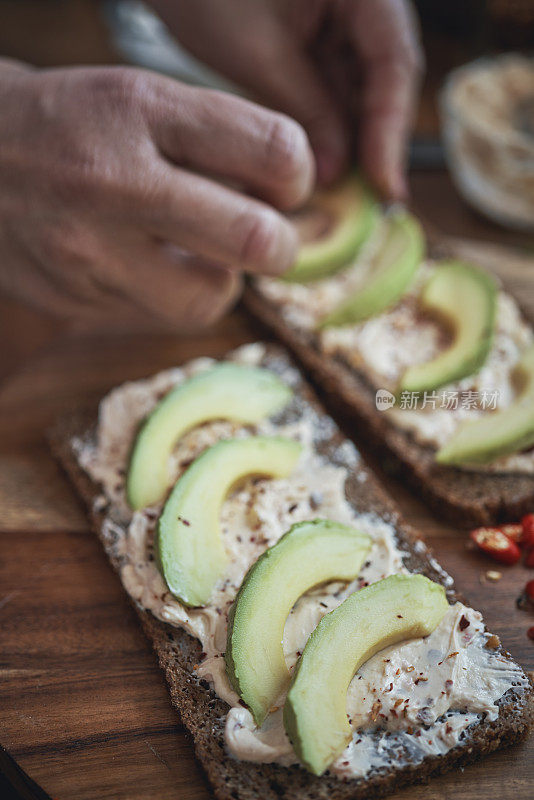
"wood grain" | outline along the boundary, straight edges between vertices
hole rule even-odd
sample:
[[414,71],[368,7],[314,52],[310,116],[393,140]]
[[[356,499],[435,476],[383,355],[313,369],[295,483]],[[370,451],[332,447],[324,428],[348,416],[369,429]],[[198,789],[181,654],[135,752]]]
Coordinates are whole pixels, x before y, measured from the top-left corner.
[[[73,334],[62,324],[0,297],[0,465],[0,738],[25,768],[54,798],[83,800],[206,800],[211,796],[178,720],[170,705],[164,681],[115,575],[111,570],[74,494],[50,457],[43,440],[44,430],[56,415],[82,399],[96,399],[113,385],[204,354],[221,355],[225,350],[258,337],[258,327],[239,311],[207,334],[190,340],[167,336],[109,337]],[[108,63],[118,60],[110,45],[93,0],[1,0],[0,52],[35,64]],[[443,564],[525,666],[534,669],[534,645],[525,637],[526,626],[534,620],[515,608],[514,599],[528,575],[521,569],[503,570],[504,577],[498,585],[479,582],[489,564],[465,548],[465,534],[439,523],[417,500],[374,463],[408,519],[429,538]],[[421,788],[410,788],[396,796],[405,800],[448,800],[484,798],[499,800],[532,798],[534,747],[528,744],[498,753],[458,775],[454,773]],[[434,171],[413,175],[415,210],[448,233],[534,248],[531,238],[495,228],[461,203],[444,172]],[[453,65],[449,41],[441,57],[445,68],[428,70],[433,82],[420,116],[419,133],[436,134],[435,91],[443,71]],[[534,268],[509,266],[506,258],[499,260],[508,276],[513,272],[520,295],[530,297],[534,308]],[[435,46],[428,55],[434,62]]]
[[[164,681],[119,584],[89,528],[83,510],[45,448],[43,432],[57,414],[66,413],[73,402],[96,400],[112,386],[200,355],[220,356],[228,349],[259,337],[259,327],[240,309],[204,335],[189,339],[163,335],[102,336],[69,332],[36,316],[34,329],[29,311],[19,318],[15,304],[4,302],[8,317],[0,315],[0,331],[9,356],[0,366],[8,375],[0,388],[0,738],[30,775],[54,797],[82,800],[142,800],[208,800],[210,793],[193,756],[192,749],[170,705]],[[527,669],[534,670],[534,645],[525,635],[534,618],[515,608],[515,600],[526,580],[534,574],[521,567],[502,570],[502,581],[490,584],[483,576],[493,565],[466,548],[465,532],[446,526],[423,507],[415,496],[388,475],[387,464],[373,463],[406,516],[431,543],[444,567],[455,576],[458,586],[485,615],[488,623]],[[496,754],[462,773],[453,774],[397,794],[397,798],[436,800],[490,798],[497,800],[526,800],[531,797],[534,778],[534,745],[529,743]],[[530,260],[491,250],[497,267],[512,281],[519,296],[534,312],[534,269]]]

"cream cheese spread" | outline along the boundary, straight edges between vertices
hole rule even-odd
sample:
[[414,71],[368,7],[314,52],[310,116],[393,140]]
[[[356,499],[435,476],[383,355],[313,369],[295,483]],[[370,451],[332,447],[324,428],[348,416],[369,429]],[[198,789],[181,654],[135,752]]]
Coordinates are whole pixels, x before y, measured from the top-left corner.
[[[316,588],[300,598],[288,616],[282,643],[288,668],[292,670],[310,634],[322,617],[358,588],[393,573],[407,570],[391,523],[372,514],[356,512],[345,497],[345,483],[350,472],[365,481],[366,474],[356,450],[348,441],[338,448],[330,462],[318,453],[317,444],[330,438],[336,426],[297,398],[281,423],[275,419],[245,427],[221,420],[207,423],[187,433],[176,446],[169,466],[174,480],[207,447],[223,438],[275,433],[295,438],[303,442],[303,455],[292,475],[285,479],[249,479],[228,497],[221,510],[221,529],[229,559],[227,570],[206,608],[186,609],[169,592],[154,562],[153,541],[159,506],[132,513],[125,502],[124,483],[128,455],[138,424],[168,389],[214,363],[206,358],[142,381],[132,382],[112,391],[102,402],[96,439],[72,441],[79,463],[103,488],[96,507],[106,508],[105,534],[119,560],[122,583],[134,600],[160,620],[184,629],[201,642],[203,653],[196,670],[230,706],[226,719],[225,736],[228,749],[237,759],[292,764],[296,759],[282,725],[283,696],[260,729],[255,726],[250,712],[241,705],[226,676],[224,664],[228,610],[250,565],[295,522],[322,517],[353,525],[371,535],[372,549],[358,577],[348,584],[338,582]],[[442,753],[465,742],[465,731],[483,716],[494,720],[498,714],[497,701],[513,686],[528,685],[520,668],[488,647],[480,614],[456,602],[432,635],[383,650],[362,666],[351,683],[346,708],[355,734],[351,743],[330,770],[341,777],[362,776],[386,763],[416,763],[430,753]],[[263,345],[247,345],[232,355],[237,362],[259,364],[264,354]],[[292,384],[297,374],[285,364],[283,378]]]
[[[421,400],[415,409],[396,405],[386,411],[389,421],[396,426],[410,431],[417,442],[438,448],[445,444],[463,422],[509,406],[516,396],[512,373],[521,353],[534,339],[533,331],[522,318],[518,307],[512,297],[503,291],[499,291],[495,333],[492,348],[482,369],[476,374],[446,386],[425,404]],[[448,333],[437,319],[424,316],[419,309],[417,299],[421,286],[435,268],[433,262],[427,261],[421,265],[416,279],[410,289],[396,305],[385,312],[362,323],[323,330],[316,333],[318,344],[324,353],[337,356],[365,375],[373,388],[393,391],[406,368],[433,359],[448,343]],[[372,252],[376,245],[376,239],[353,265],[332,277],[309,284],[293,284],[270,278],[258,279],[258,288],[266,297],[277,305],[288,324],[305,331],[312,331],[318,323],[361,278],[370,269]],[[486,466],[466,466],[467,470],[534,473],[534,450],[501,458]]]

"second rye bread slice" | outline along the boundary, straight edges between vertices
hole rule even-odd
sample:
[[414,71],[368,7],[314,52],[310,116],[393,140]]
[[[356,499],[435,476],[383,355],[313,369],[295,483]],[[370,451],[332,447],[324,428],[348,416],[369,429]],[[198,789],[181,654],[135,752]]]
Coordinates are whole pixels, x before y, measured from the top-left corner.
[[[364,778],[342,780],[333,775],[313,776],[300,767],[240,761],[230,755],[225,747],[224,724],[228,707],[199,676],[196,669],[202,656],[200,643],[181,629],[158,620],[138,602],[131,600],[145,631],[151,641],[167,679],[172,702],[193,739],[196,753],[219,800],[276,800],[346,800],[378,797],[409,783],[425,781],[433,775],[464,765],[500,747],[514,743],[525,736],[534,723],[534,690],[523,673],[518,671],[516,681],[498,701],[498,717],[491,721],[482,715],[466,729],[459,743],[443,755],[426,755],[415,747],[400,767],[392,763],[374,770]],[[291,380],[296,398],[286,413],[289,422],[310,406],[317,412],[318,428],[316,447],[328,462],[344,466],[347,470],[345,493],[348,501],[358,513],[375,515],[391,525],[395,541],[403,552],[403,565],[411,571],[421,573],[444,586],[450,603],[458,599],[452,580],[440,567],[424,544],[402,520],[393,504],[362,461],[353,445],[344,439],[332,421],[324,412],[306,383],[283,351],[273,346],[261,346],[261,365]],[[92,412],[81,411],[61,418],[50,435],[51,447],[86,505],[95,529],[114,568],[120,574],[124,565],[125,553],[116,545],[125,524],[102,493],[102,487],[93,481],[78,463],[80,445],[94,446],[98,436],[105,436]],[[494,653],[506,663],[513,660],[498,645]],[[124,481],[123,469],[118,469],[115,480]],[[105,524],[114,516],[114,525]]]
[[[325,394],[327,405],[355,420],[355,438],[366,442],[376,454],[393,460],[403,480],[409,483],[418,495],[438,513],[466,527],[514,521],[534,509],[534,474],[483,472],[472,472],[437,464],[434,458],[434,449],[417,442],[411,433],[388,422],[386,414],[376,412],[375,389],[364,375],[339,354],[322,352],[315,333],[291,325],[283,315],[281,306],[267,298],[252,282],[246,289],[244,299],[248,309],[285,343],[308,370]],[[431,247],[431,255],[436,258],[464,258],[506,276],[506,270],[501,268],[508,263],[515,265],[515,273],[525,275],[527,268],[534,269],[532,261],[501,248],[439,237],[434,237]],[[531,306],[524,311],[525,318],[532,323],[534,302],[534,285]],[[505,279],[505,290],[512,288]]]

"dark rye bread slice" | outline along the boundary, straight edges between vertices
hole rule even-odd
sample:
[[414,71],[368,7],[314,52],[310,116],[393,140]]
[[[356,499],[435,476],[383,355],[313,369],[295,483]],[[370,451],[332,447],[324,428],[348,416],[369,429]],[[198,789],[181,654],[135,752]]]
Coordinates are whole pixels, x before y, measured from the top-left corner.
[[[378,455],[392,458],[402,476],[414,489],[441,517],[445,516],[465,527],[514,521],[534,510],[534,475],[481,472],[471,472],[437,464],[434,459],[434,450],[417,442],[410,432],[401,430],[387,421],[387,415],[378,412],[375,403],[375,390],[366,377],[339,354],[326,354],[321,351],[314,333],[290,326],[283,318],[279,306],[264,296],[252,283],[245,290],[244,301],[249,310],[275,333],[280,340],[285,343],[309,371],[327,397],[327,405],[356,420],[357,426],[354,433],[357,440],[360,435]],[[445,242],[433,245],[432,256],[441,258],[455,256],[455,249]]]
[[[499,702],[500,714],[494,722],[483,720],[468,729],[463,743],[442,756],[426,756],[422,762],[400,768],[390,767],[377,770],[367,778],[344,781],[327,774],[318,779],[298,766],[284,767],[274,764],[261,764],[239,761],[227,754],[224,743],[224,715],[229,707],[216,696],[207,683],[196,676],[193,666],[200,660],[200,643],[183,631],[161,622],[132,601],[146,634],[152,642],[169,685],[172,702],[193,740],[196,753],[219,800],[276,800],[355,800],[382,796],[409,783],[424,782],[432,776],[475,760],[499,747],[509,745],[523,738],[534,724],[534,688],[512,687]],[[424,544],[417,539],[413,530],[403,522],[387,495],[353,450],[357,460],[346,482],[346,497],[358,511],[378,514],[394,526],[399,545],[406,554],[404,561],[408,568],[444,585],[450,602],[460,599],[454,590],[452,579],[443,572]],[[121,559],[114,552],[113,539],[102,528],[106,511],[97,500],[101,490],[78,465],[71,443],[73,438],[94,439],[96,428],[95,413],[81,411],[61,418],[49,435],[52,449],[88,508],[95,529],[115,569],[120,570]],[[332,426],[332,433],[318,448],[331,460],[339,463],[345,438]],[[277,347],[268,346],[263,364],[278,371],[290,363],[286,354]],[[324,413],[310,389],[300,376],[296,387],[297,395]],[[511,659],[510,655],[499,648],[504,657]]]

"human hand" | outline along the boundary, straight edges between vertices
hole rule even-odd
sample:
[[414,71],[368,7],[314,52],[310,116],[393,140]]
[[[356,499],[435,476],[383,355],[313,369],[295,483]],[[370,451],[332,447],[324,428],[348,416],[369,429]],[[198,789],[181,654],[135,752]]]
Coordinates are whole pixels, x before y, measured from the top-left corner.
[[387,198],[400,199],[406,194],[404,171],[405,153],[422,60],[418,43],[416,23],[408,0],[223,0],[196,0],[192,2],[181,0],[151,0],[152,4],[168,23],[178,39],[198,58],[253,93],[259,100],[290,115],[305,127],[315,154],[319,179],[327,182],[339,176],[349,161],[354,132],[360,164],[379,191]]
[[[291,266],[298,246],[294,229],[273,206],[288,210],[303,201],[313,186],[313,161],[304,131],[292,120],[230,95],[184,86],[176,81],[139,70],[123,68],[79,68],[36,71],[5,61],[0,70],[0,288],[24,300],[59,315],[100,321],[154,317],[178,330],[189,331],[218,319],[237,298],[242,271],[277,274]],[[219,179],[230,181],[237,189],[222,184]]]

